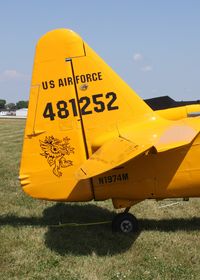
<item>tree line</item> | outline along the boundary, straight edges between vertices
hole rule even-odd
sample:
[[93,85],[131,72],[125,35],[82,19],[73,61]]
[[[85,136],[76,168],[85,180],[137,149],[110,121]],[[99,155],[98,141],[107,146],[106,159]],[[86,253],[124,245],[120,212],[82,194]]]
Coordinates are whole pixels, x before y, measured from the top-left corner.
[[28,108],[28,101],[21,100],[15,103],[7,103],[6,100],[2,99],[0,99],[0,110],[4,110],[13,111],[17,109],[26,108]]

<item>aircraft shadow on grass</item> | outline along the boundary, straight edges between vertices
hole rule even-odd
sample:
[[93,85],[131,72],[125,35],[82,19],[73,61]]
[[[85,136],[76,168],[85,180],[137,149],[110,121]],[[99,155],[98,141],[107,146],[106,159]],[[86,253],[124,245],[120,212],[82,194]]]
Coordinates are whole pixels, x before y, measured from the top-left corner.
[[111,221],[115,213],[108,210],[91,204],[82,205],[58,203],[51,207],[45,209],[42,218],[38,217],[18,217],[14,215],[0,216],[0,226],[9,225],[15,227],[30,226],[47,227],[48,229],[45,235],[45,245],[52,250],[62,255],[70,254],[79,255],[88,255],[94,253],[101,256],[118,254],[128,250],[138,237],[141,231],[152,231],[173,232],[181,230],[186,231],[191,231],[200,230],[200,218],[196,217],[191,219],[176,218],[160,220],[150,219],[139,219],[140,227],[138,232],[134,234],[128,235],[112,233],[110,224],[105,224],[73,227],[69,226],[63,227],[52,227],[51,225],[70,223],[76,223],[80,224],[85,223],[91,223],[100,221]]

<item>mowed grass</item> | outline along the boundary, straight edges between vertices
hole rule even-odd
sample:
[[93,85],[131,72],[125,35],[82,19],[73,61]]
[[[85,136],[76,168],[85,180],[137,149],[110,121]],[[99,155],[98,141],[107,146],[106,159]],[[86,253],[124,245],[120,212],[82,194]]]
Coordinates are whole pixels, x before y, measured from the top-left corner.
[[61,223],[79,223],[108,220],[112,219],[114,212],[110,201],[73,204],[55,203],[35,200],[25,195],[22,191],[18,181],[18,176],[23,134],[25,124],[23,120],[1,120],[0,119],[0,279],[41,279],[102,280],[111,279],[115,280],[122,279],[163,279],[200,279],[200,199],[192,199],[188,202],[181,202],[170,207],[162,207],[171,202],[157,203],[153,201],[145,201],[130,210],[139,218],[140,228],[138,233],[134,235],[113,234],[109,224],[91,226],[54,228],[49,225]]

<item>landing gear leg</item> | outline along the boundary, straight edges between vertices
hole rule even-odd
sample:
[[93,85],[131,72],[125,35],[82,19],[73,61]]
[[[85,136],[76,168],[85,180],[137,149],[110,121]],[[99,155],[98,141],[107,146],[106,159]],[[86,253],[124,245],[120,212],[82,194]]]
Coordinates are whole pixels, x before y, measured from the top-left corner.
[[124,211],[124,213],[128,213],[131,207],[127,207]]
[[113,232],[131,233],[139,231],[138,230],[138,222],[137,218],[133,215],[129,213],[128,212],[130,208],[131,207],[127,208],[126,208],[124,212],[116,215],[113,220],[112,223],[112,228]]

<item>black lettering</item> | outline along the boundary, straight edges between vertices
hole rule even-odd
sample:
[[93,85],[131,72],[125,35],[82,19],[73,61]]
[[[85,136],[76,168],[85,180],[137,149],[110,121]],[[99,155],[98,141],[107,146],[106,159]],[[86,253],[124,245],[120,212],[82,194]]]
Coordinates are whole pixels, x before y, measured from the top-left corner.
[[[80,108],[81,112],[80,111],[81,115],[87,115],[91,114],[95,112],[97,113],[104,112],[107,106],[107,110],[109,111],[119,109],[118,105],[114,105],[114,103],[117,99],[117,97],[116,93],[112,92],[108,92],[107,94],[99,94],[91,95],[91,97],[86,96],[82,96],[78,101],[80,105],[81,104]],[[58,101],[56,105],[58,110],[57,112],[57,116],[62,119],[66,118],[70,115],[68,114],[73,114],[74,117],[78,116],[79,112],[78,111],[77,100],[74,98],[67,101],[67,102],[63,100],[59,101]],[[46,107],[44,111],[43,116],[46,118],[50,118],[50,120],[54,120],[55,119],[55,115],[53,111],[53,108],[51,103],[47,103]],[[55,87],[54,79],[49,81],[41,82],[43,83],[43,87],[44,89],[48,89],[48,87],[53,88]],[[68,83],[67,82],[69,78],[71,83],[71,77],[60,79],[59,80],[59,86],[64,86]],[[113,177],[113,180],[119,181],[124,180],[127,180],[125,175],[124,174],[124,179],[119,176],[121,176],[120,174],[117,178]],[[107,105],[104,102],[103,98],[109,99]],[[105,177],[104,176],[104,180],[106,180],[110,181],[112,179]],[[68,104],[70,104],[70,112],[68,109]]]
[[69,85],[73,85],[73,81],[72,77],[67,77],[68,86]]
[[117,177],[117,181],[121,181],[122,179],[121,174],[118,174]]
[[65,86],[67,86],[67,81],[65,77],[63,80]]
[[86,96],[84,96],[80,98],[79,101],[80,104],[83,103],[83,105],[81,109],[81,114],[84,115],[92,114],[92,111],[91,110],[87,110],[87,109],[90,104],[90,98]]
[[108,183],[112,183],[112,176],[109,176],[107,177]]
[[123,181],[129,180],[128,179],[128,173],[123,173],[122,176]]
[[103,112],[105,109],[105,105],[103,101],[97,99],[104,97],[103,96],[103,94],[97,94],[92,96],[93,104],[97,105],[99,105],[94,107],[94,111],[98,113],[101,112]]
[[49,82],[50,88],[54,88],[55,86],[54,80],[50,80]]
[[[75,76],[76,83],[78,84],[80,82],[82,83],[95,81],[102,80],[102,73],[100,72],[94,72],[92,73],[88,73],[84,75],[85,74]],[[73,84],[71,79],[70,84]],[[68,83],[69,85],[69,82]]]
[[59,87],[64,86],[63,80],[60,78],[58,81],[58,83]]
[[77,85],[79,82],[80,76],[76,76],[75,78]]
[[97,78],[97,73],[92,73],[92,79],[93,81],[97,81],[98,77]]
[[98,178],[99,184],[110,184],[115,183],[119,181],[127,181],[128,179],[128,173],[124,173],[120,174],[117,174],[116,176],[116,174],[109,176],[102,177]]
[[69,116],[69,112],[67,108],[67,102],[63,100],[62,100],[58,102],[57,103],[57,107],[58,111],[57,114],[59,118],[63,119],[68,117]]
[[47,104],[44,111],[43,116],[45,118],[50,118],[51,121],[55,119],[55,115],[53,111],[52,103],[48,102],[50,103],[47,103]]
[[70,98],[69,103],[71,103],[73,114],[73,116],[78,116],[77,108],[76,104],[76,100],[75,99],[71,99]]
[[86,78],[87,82],[91,82],[92,80],[91,74],[86,74]]
[[102,80],[102,73],[100,72],[96,73],[98,74],[98,80]]
[[81,83],[85,83],[86,82],[86,78],[85,75],[81,75],[80,77]]
[[117,175],[112,175],[113,179],[113,182],[116,182]]
[[113,105],[116,100],[117,100],[117,96],[116,93],[112,92],[108,92],[106,95],[106,98],[109,99],[110,99],[110,100],[107,105],[107,107],[108,111],[115,110],[119,109],[119,107],[115,105],[114,107]]
[[48,82],[46,81],[44,82],[42,82],[42,86],[44,90],[47,90],[48,88]]

